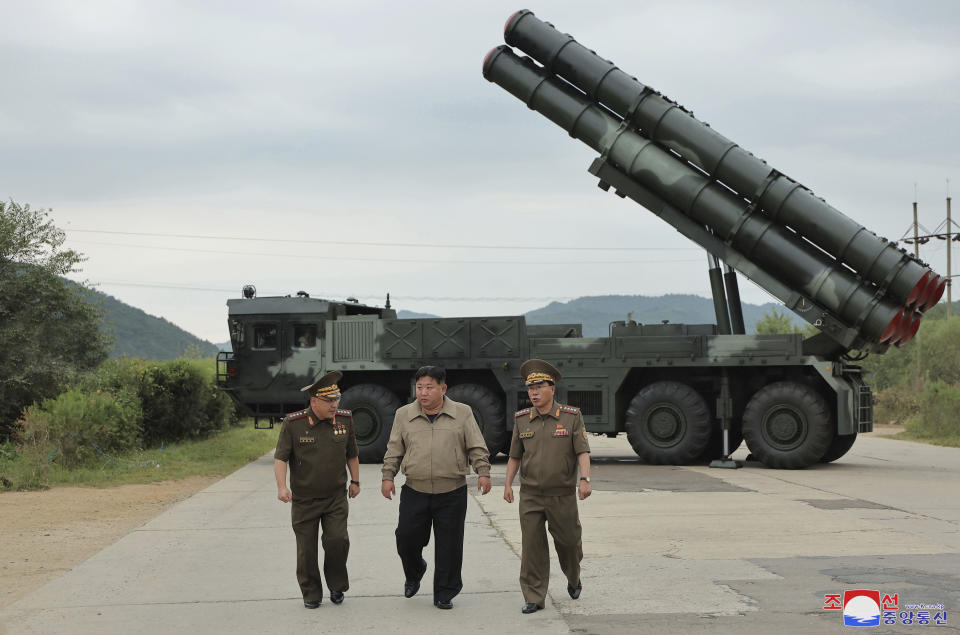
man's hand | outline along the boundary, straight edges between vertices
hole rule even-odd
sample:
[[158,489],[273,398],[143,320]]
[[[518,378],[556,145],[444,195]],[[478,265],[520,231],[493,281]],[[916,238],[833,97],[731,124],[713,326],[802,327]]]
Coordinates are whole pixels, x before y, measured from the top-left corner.
[[478,490],[482,495],[486,495],[490,491],[491,487],[491,480],[489,476],[478,476]]
[[503,497],[506,502],[511,503],[513,502],[514,498],[512,486],[505,486],[504,491]]
[[389,500],[392,500],[393,496],[396,492],[393,480],[383,480],[382,482],[381,491],[382,495]]
[[591,486],[589,482],[582,479],[579,483],[578,492],[578,496],[580,500],[584,500],[590,496],[592,492]]
[[285,486],[283,486],[278,488],[278,500],[279,500],[285,503],[290,503],[292,499],[291,491]]
[[348,494],[349,498],[355,498],[360,492],[360,486],[353,483],[349,484]]

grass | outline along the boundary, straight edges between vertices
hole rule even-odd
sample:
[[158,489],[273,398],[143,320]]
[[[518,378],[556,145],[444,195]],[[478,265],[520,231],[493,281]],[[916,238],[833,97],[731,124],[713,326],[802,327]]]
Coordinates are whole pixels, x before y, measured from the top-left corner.
[[900,440],[905,440],[946,447],[960,447],[960,436],[937,437],[921,436],[909,430],[885,437]]
[[0,455],[0,477],[4,478],[3,489],[31,489],[58,486],[104,487],[180,479],[193,476],[223,477],[264,454],[276,445],[279,426],[271,430],[255,430],[251,420],[245,420],[241,425],[229,428],[207,439],[170,444],[160,448],[132,452],[114,456],[102,456],[98,464],[69,470],[51,464],[44,483],[39,482],[30,466],[22,458]]

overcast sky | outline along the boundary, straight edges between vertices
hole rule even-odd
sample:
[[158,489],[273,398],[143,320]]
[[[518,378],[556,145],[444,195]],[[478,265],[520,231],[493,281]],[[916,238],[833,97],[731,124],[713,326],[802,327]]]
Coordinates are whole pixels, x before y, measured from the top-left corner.
[[[599,190],[587,169],[596,154],[481,75],[481,60],[503,40],[503,22],[521,5],[499,2],[95,1],[7,1],[0,4],[0,197],[49,209],[68,237],[67,245],[89,256],[78,279],[214,342],[227,340],[225,302],[249,282],[264,296],[297,292],[381,304],[389,291],[396,308],[450,316],[518,314],[554,301],[599,294],[710,293],[703,252],[639,205]],[[923,225],[931,231],[944,221],[948,179],[960,188],[960,2],[941,2],[668,1],[552,2],[527,7],[639,79],[693,110],[695,115],[882,236],[897,240],[910,228],[915,189]],[[945,274],[943,242],[922,247],[921,256]],[[753,284],[742,284],[744,301],[763,302],[772,298]]]

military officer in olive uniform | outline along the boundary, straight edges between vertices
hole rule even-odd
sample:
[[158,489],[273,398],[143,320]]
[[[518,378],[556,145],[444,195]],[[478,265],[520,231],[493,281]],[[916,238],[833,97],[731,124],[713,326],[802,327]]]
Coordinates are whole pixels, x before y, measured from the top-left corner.
[[578,599],[581,593],[580,564],[582,557],[581,529],[575,492],[582,501],[591,495],[589,448],[587,434],[579,408],[554,402],[555,385],[561,378],[560,372],[546,361],[531,358],[520,367],[532,406],[516,413],[506,472],[504,499],[509,503],[514,502],[512,483],[519,469],[521,477],[519,509],[522,537],[520,583],[525,602],[521,613],[533,613],[544,608],[549,579],[550,561],[545,525],[549,527],[562,571],[568,579],[567,591],[571,598]]
[[[275,452],[275,473],[279,500],[292,503],[291,517],[297,545],[297,576],[306,608],[318,608],[322,600],[323,587],[318,561],[318,536],[321,525],[324,555],[323,572],[333,603],[340,604],[349,585],[346,565],[349,548],[349,539],[347,529],[348,510],[347,495],[354,499],[360,492],[358,452],[350,410],[338,409],[340,394],[337,382],[343,375],[338,371],[331,371],[301,390],[309,393],[309,408],[285,416]],[[286,483],[288,462],[290,469],[290,489]],[[346,471],[350,472],[350,483],[347,489]]]

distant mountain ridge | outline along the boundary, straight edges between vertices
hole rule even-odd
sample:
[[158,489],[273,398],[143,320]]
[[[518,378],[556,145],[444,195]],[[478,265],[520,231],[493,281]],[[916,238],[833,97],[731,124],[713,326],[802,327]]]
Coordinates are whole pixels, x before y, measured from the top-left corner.
[[111,357],[131,356],[154,360],[169,360],[178,358],[188,352],[193,352],[205,357],[214,357],[219,350],[217,346],[205,340],[199,338],[161,317],[154,316],[102,292],[88,289],[90,301],[104,309],[104,329],[112,338]]
[[[608,335],[609,324],[614,321],[631,319],[639,323],[658,324],[666,320],[672,323],[699,324],[716,324],[716,318],[712,299],[690,294],[669,294],[661,296],[623,295],[588,296],[564,302],[553,302],[544,307],[526,313],[527,322],[531,324],[578,323],[583,324],[583,335],[587,337],[600,337]],[[757,322],[774,307],[786,312],[798,325],[803,323],[777,302],[759,305],[742,303],[746,333],[755,332]]]

